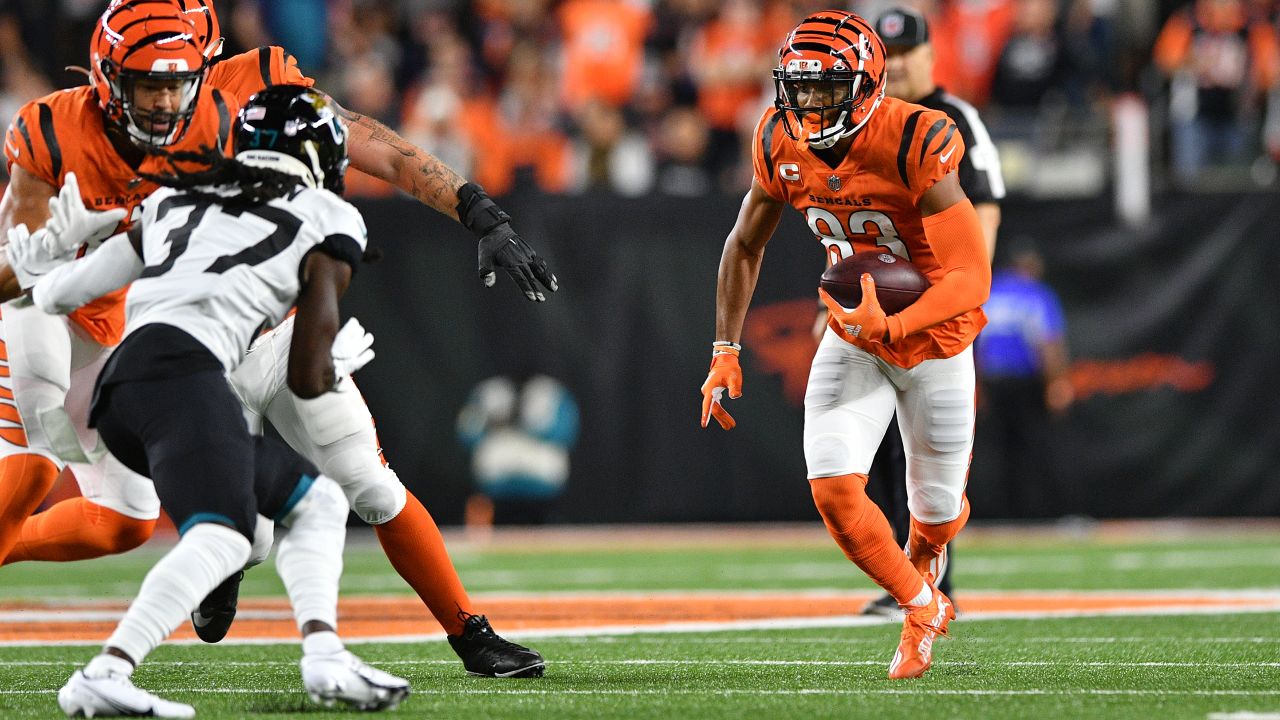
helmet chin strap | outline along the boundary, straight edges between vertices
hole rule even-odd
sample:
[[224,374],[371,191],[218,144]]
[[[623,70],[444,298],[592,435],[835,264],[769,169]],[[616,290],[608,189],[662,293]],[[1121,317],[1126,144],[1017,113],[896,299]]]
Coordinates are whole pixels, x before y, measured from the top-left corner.
[[816,149],[827,149],[833,146],[840,140],[852,132],[839,130],[845,125],[848,114],[848,110],[842,110],[840,115],[832,127],[815,132],[811,132],[806,139],[810,147]]
[[882,85],[881,90],[870,109],[858,124],[843,130],[838,129],[844,125],[848,115],[848,110],[842,110],[840,116],[830,129],[814,133],[810,133],[807,139],[809,146],[814,149],[829,149],[842,139],[856,133],[864,127],[881,103],[885,95],[885,86]]
[[134,121],[131,115],[127,113],[125,114],[126,124],[126,129],[131,138],[137,142],[150,146],[156,146],[163,147],[172,144],[175,140],[180,128],[179,124],[175,123],[168,133],[158,140],[156,133],[148,133],[141,129]]

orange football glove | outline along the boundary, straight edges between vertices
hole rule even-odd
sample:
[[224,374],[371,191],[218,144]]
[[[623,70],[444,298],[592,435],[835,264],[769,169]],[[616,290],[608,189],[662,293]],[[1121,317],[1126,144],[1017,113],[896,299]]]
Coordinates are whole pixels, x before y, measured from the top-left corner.
[[820,297],[831,313],[832,327],[847,341],[857,337],[863,341],[881,343],[887,341],[886,335],[887,327],[886,316],[879,303],[876,294],[874,279],[868,272],[861,275],[862,300],[858,307],[852,310],[845,309],[823,289],[819,288]]
[[730,343],[718,343],[714,345],[713,356],[708,376],[701,388],[703,399],[702,403],[701,426],[706,428],[712,415],[724,430],[731,430],[736,426],[736,422],[722,405],[722,398],[726,388],[731,399],[741,398],[743,377],[739,361],[740,346]]

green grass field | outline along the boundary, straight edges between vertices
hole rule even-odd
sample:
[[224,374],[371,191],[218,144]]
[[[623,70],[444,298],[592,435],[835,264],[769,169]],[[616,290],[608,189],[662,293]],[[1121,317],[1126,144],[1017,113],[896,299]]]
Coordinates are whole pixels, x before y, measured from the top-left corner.
[[[392,715],[437,718],[1034,718],[1207,718],[1246,712],[1280,714],[1280,612],[1024,619],[959,619],[936,649],[934,667],[923,680],[893,682],[884,677],[901,626],[823,627],[577,637],[540,635],[527,641],[548,656],[548,675],[541,680],[499,681],[467,677],[445,642],[352,644],[365,659],[411,679],[415,693]],[[851,590],[871,587],[822,536],[817,533],[780,536],[748,532],[717,541],[715,531],[693,538],[601,541],[570,537],[501,540],[488,547],[453,544],[459,570],[482,610],[484,597],[522,593],[795,590]],[[1139,529],[1135,533],[1019,534],[977,532],[957,549],[956,599],[963,611],[966,591],[1035,590],[1139,590],[1280,591],[1280,531],[1166,533]],[[168,645],[158,650],[136,674],[137,685],[194,705],[200,718],[323,717],[344,711],[311,707],[300,687],[296,644],[210,646]],[[25,564],[0,569],[0,601],[128,598],[160,549],[145,548],[122,557],[60,566]],[[0,647],[0,718],[58,717],[54,695],[69,674],[96,652],[93,646]],[[344,592],[382,595],[408,592],[368,540],[355,539],[348,549]],[[245,595],[275,595],[281,592],[270,566],[247,575]]]

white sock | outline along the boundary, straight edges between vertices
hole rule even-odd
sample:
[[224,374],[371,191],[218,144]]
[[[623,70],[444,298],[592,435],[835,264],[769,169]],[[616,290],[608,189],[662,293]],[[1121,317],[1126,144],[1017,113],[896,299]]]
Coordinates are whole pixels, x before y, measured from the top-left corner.
[[286,587],[299,630],[309,621],[320,621],[337,628],[337,601],[340,578],[343,566],[343,551],[349,507],[341,487],[322,474],[315,479],[306,494],[280,523],[289,529],[278,544],[276,559],[277,570]]
[[105,653],[101,653],[93,658],[83,670],[86,677],[93,678],[101,678],[113,675],[131,676],[134,666],[126,660],[117,656]]
[[303,638],[303,655],[320,654],[327,655],[342,652],[345,648],[337,633],[326,631],[312,633]]
[[242,568],[250,552],[250,541],[232,528],[217,523],[199,523],[186,532],[176,546],[157,562],[145,578],[134,601],[105,645],[123,650],[137,665],[195,610],[203,598],[229,576]]
[[921,606],[926,605],[933,600],[933,590],[927,583],[923,583],[921,589],[908,604],[912,606]]

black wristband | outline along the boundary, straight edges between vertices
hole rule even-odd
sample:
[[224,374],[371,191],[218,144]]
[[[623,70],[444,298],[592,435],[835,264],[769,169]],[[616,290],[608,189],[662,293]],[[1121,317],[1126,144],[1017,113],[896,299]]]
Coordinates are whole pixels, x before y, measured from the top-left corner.
[[510,216],[503,212],[478,184],[468,182],[457,190],[458,201],[456,210],[460,223],[475,235],[480,238],[499,225],[510,221]]

